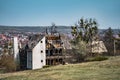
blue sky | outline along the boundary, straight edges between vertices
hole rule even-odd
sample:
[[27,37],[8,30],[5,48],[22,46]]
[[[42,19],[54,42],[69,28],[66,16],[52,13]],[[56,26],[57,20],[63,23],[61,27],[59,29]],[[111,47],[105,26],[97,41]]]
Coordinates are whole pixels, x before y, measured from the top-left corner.
[[120,0],[0,0],[0,25],[20,26],[46,26],[51,25],[52,21],[53,22],[57,25],[64,25],[68,26],[73,25],[82,17],[87,18],[95,18],[99,24],[99,28],[109,28],[107,27],[118,28],[116,29],[120,28]]

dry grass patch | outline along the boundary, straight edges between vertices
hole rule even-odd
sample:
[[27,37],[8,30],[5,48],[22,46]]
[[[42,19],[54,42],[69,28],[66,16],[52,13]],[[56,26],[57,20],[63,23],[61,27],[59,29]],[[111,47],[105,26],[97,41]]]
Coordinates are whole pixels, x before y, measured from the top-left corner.
[[3,80],[120,80],[120,56],[116,56],[118,57],[111,57],[107,60],[103,61],[87,62],[86,63],[74,64],[62,65],[54,66],[50,67],[37,70],[31,70],[18,72],[14,73],[0,74],[0,78]]

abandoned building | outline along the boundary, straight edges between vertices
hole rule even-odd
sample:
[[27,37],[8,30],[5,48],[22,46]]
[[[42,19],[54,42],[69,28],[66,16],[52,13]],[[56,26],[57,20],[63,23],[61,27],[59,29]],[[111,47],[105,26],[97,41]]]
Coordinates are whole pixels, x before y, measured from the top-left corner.
[[[66,63],[64,61],[65,56],[63,54],[63,42],[62,42],[60,34],[52,34],[47,35],[34,35],[30,37],[28,43],[24,44],[23,47],[19,48],[21,47],[18,48],[18,40],[15,38],[14,44],[17,46],[14,46],[15,55],[19,55],[19,57],[16,57],[15,60],[19,61],[20,67],[20,68],[24,70],[27,69],[37,69],[41,68],[46,65],[55,65],[62,64]],[[19,49],[19,53],[18,51]]]
[[46,35],[46,65],[51,65],[64,64],[64,60],[63,49],[63,44],[61,38],[61,36],[59,35]]
[[19,53],[20,63],[20,68],[23,69],[37,69],[41,68],[46,65],[46,48],[45,43],[46,45],[45,40],[46,42],[45,37],[46,36],[39,35],[41,36],[32,36],[27,44],[25,44],[23,48],[19,49]]

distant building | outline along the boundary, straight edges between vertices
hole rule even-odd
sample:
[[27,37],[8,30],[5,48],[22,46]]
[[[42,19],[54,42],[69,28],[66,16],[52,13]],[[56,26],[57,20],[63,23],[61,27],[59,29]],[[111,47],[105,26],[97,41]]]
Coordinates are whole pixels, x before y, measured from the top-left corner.
[[93,41],[92,44],[92,53],[100,53],[98,54],[105,52],[107,52],[107,50],[103,42],[104,41]]
[[120,34],[118,35],[114,35],[114,55],[120,55]]

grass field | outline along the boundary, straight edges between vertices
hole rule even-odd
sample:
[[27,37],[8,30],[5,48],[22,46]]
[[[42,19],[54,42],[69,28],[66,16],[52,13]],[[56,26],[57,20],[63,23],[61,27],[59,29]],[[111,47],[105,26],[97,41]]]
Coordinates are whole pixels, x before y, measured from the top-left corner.
[[29,70],[17,72],[11,73],[4,73],[6,74],[0,73],[0,80],[120,80],[120,56],[115,56],[117,57],[110,57],[108,60],[102,61],[89,62],[77,64],[72,64],[64,65],[54,66],[47,68],[45,68],[37,70]]

